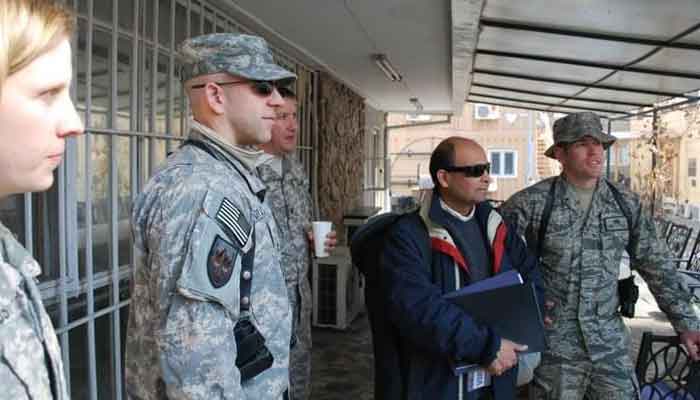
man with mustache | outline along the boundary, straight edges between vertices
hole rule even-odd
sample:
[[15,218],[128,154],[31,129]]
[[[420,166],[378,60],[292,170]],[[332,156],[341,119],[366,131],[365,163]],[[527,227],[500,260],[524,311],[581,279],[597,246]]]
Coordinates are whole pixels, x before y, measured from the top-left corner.
[[[603,177],[604,151],[615,141],[615,137],[604,133],[598,116],[591,112],[573,113],[554,122],[553,130],[554,143],[544,154],[561,162],[563,171],[560,176],[546,179],[515,194],[501,207],[502,214],[526,239],[530,248],[541,248],[540,263],[545,291],[545,333],[548,345],[533,379],[532,390],[535,399],[583,399],[628,400],[636,397],[637,386],[629,354],[630,340],[619,312],[618,279],[620,262],[625,249],[629,254],[631,268],[637,270],[646,281],[661,308],[679,333],[692,358],[698,360],[700,302],[683,288],[682,281],[673,264],[665,242],[658,239],[652,217],[642,209],[639,197]],[[549,197],[551,206],[548,220],[545,210]],[[545,230],[541,237],[539,233],[543,225]]]

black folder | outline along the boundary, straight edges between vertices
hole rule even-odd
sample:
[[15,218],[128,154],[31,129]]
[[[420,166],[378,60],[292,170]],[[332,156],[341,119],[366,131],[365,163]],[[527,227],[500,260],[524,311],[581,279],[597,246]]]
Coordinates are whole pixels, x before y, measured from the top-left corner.
[[533,283],[527,283],[502,287],[463,295],[455,294],[450,294],[445,297],[463,308],[472,318],[485,325],[489,326],[500,336],[515,342],[528,345],[526,352],[539,352],[544,351],[545,347],[544,329],[541,310]]

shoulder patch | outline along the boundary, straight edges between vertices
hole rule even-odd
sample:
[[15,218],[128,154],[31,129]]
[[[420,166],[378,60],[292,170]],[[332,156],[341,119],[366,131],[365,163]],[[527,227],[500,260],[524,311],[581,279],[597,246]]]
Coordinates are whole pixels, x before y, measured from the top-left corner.
[[229,237],[236,240],[241,247],[245,247],[245,246],[250,235],[251,227],[249,223],[243,214],[228,198],[224,198],[221,203],[215,217],[217,221],[222,227]]
[[231,278],[234,268],[236,258],[240,250],[217,235],[209,252],[207,263],[207,275],[213,287],[217,289],[227,284]]

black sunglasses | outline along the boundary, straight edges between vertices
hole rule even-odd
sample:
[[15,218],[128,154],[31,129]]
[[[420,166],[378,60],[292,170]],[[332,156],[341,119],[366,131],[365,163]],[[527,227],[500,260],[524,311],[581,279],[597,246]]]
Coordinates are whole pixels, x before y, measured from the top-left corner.
[[485,173],[490,173],[490,163],[486,163],[482,164],[478,164],[465,166],[453,166],[441,168],[448,172],[461,172],[467,177],[471,177],[475,178],[480,177]]
[[[220,86],[239,84],[249,84],[252,88],[255,93],[261,96],[268,96],[272,94],[275,90],[282,86],[279,82],[275,81],[262,81],[241,81],[219,82],[207,82],[210,83],[214,83]],[[206,83],[191,86],[191,89],[198,89],[203,88],[208,84]]]

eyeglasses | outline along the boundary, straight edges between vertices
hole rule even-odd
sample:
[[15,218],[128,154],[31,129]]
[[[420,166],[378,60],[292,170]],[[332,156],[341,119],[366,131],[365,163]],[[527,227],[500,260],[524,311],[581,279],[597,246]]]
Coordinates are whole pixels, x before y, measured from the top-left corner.
[[453,166],[441,168],[448,172],[461,172],[467,177],[471,177],[475,178],[480,177],[485,173],[490,173],[490,163],[486,163],[482,164],[478,164],[465,166]]
[[281,87],[280,83],[275,81],[231,81],[229,82],[209,82],[195,85],[191,86],[191,89],[198,89],[203,88],[209,83],[214,83],[220,86],[240,84],[249,84],[252,88],[255,93],[261,96],[268,96],[272,94],[274,90]]

